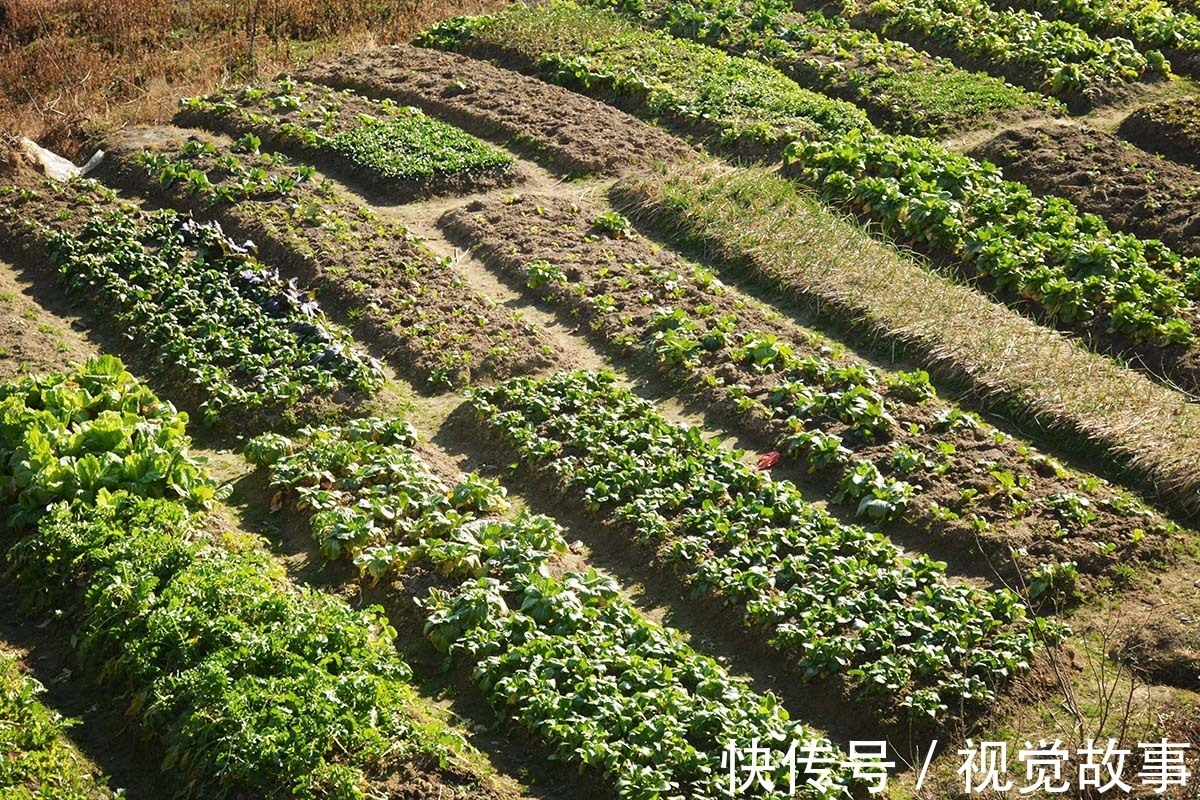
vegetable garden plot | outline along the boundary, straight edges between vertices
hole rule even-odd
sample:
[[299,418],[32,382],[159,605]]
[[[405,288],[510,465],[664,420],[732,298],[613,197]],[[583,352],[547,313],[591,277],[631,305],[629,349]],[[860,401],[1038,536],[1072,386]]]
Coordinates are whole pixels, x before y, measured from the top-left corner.
[[10,797],[35,797],[47,800],[107,800],[116,796],[68,740],[66,733],[72,723],[43,704],[37,697],[45,688],[22,670],[19,660],[13,655],[0,650],[0,754],[0,788]]
[[1127,38],[1145,51],[1160,51],[1168,58],[1174,71],[1195,76],[1200,74],[1200,20],[1192,10],[1176,9],[1157,0],[998,0],[999,5],[1010,5],[1039,12],[1048,18],[1066,20],[1096,35]]
[[1130,114],[1120,125],[1119,132],[1121,136],[1141,148],[1196,167],[1200,169],[1200,98],[1184,98],[1145,106]]
[[223,234],[214,223],[201,223],[169,211],[147,211],[117,202],[114,194],[88,179],[59,184],[47,181],[38,190],[6,188],[6,205],[0,212],[0,233],[34,260],[51,262],[74,298],[98,304],[132,344],[171,380],[178,380],[210,424],[231,412],[267,411],[274,413],[332,393],[364,395],[380,387],[383,377],[378,365],[357,349],[348,333],[328,323],[315,300]]
[[603,100],[608,100],[634,113],[725,144],[751,156],[775,153],[795,137],[810,138],[825,130],[842,133],[870,125],[865,114],[855,106],[802,88],[771,67],[641,27],[611,12],[555,4],[547,8],[511,7],[498,15],[456,19],[435,26],[418,41],[493,59]]
[[1056,441],[1101,454],[1151,495],[1187,515],[1200,510],[1200,409],[1183,395],[1096,354],[877,243],[856,226],[830,216],[796,186],[763,170],[697,165],[619,184],[613,193],[624,210],[644,216],[678,246],[703,248],[717,263],[762,282],[771,290],[813,309],[828,323],[912,358]]
[[[343,426],[301,430],[295,440],[268,434],[249,443],[246,457],[271,469],[272,484],[309,517],[311,532],[326,558],[352,560],[375,581],[401,573],[431,572],[441,576],[417,601],[430,641],[454,663],[464,665],[496,710],[548,746],[553,758],[610,782],[619,798],[671,797],[718,798],[728,784],[719,760],[726,744],[755,738],[777,743],[818,738],[818,733],[790,719],[772,695],[755,692],[716,663],[692,650],[677,632],[649,621],[618,594],[618,584],[594,571],[564,571],[565,540],[553,519],[524,512],[510,514],[503,490],[496,482],[469,474],[453,485],[441,480],[413,449],[416,432],[402,420],[364,419]],[[757,784],[744,795],[750,797],[787,797],[787,769],[771,771],[782,790],[770,794]],[[835,787],[850,783],[847,774],[834,767],[828,781]],[[795,797],[815,798],[823,794],[800,787]]]
[[[855,107],[807,92],[775,71],[760,64],[634,26],[610,14],[564,6],[555,14],[533,14],[518,7],[499,15],[450,22],[434,29],[428,40],[481,53],[504,53],[506,59],[587,92],[622,103],[649,117],[668,117],[674,123],[704,131],[713,139],[773,153],[785,142],[805,135],[783,149],[786,173],[820,192],[825,199],[880,225],[882,236],[918,247],[960,278],[1015,304],[1042,322],[1082,332],[1098,349],[1127,355],[1187,390],[1200,390],[1200,361],[1195,344],[1196,299],[1200,294],[1200,259],[1183,259],[1158,242],[1110,231],[1101,218],[1079,212],[1070,202],[1056,197],[1038,198],[1023,185],[1006,180],[992,165],[962,156],[928,140],[877,133]],[[704,64],[706,69],[681,69],[680,64]]]
[[468,748],[453,732],[431,718],[408,681],[411,673],[394,652],[391,630],[378,610],[356,611],[338,597],[290,587],[281,569],[255,541],[208,525],[202,511],[217,495],[217,486],[189,454],[185,417],[133,379],[114,357],[90,359],[73,372],[0,385],[0,476],[10,549],[5,557],[29,607],[74,621],[73,640],[87,672],[106,683],[168,755],[162,767],[175,771],[181,796],[364,798],[369,783],[403,770],[445,774],[476,785],[479,796],[494,797],[485,780],[455,765]]
[[1200,256],[1200,172],[1156,157],[1110,134],[1088,128],[1059,124],[1017,129],[1002,133],[971,151],[974,156],[999,165],[1010,178],[1017,179],[1041,195],[1055,194],[1068,198],[1080,208],[1103,216],[1113,227],[1143,237],[1160,239],[1184,256]]
[[877,125],[891,132],[935,136],[1036,113],[1052,114],[1063,109],[1058,102],[1010,85],[986,73],[961,70],[947,60],[933,57],[902,42],[879,38],[873,31],[852,29],[845,20],[813,11],[803,15],[793,13],[790,0],[709,0],[701,5],[681,0],[651,0],[634,9],[629,4],[595,0],[594,5],[608,6],[675,35],[716,46],[734,54],[750,56],[775,67],[804,87],[859,104]]
[[1156,50],[1143,55],[1128,39],[1095,36],[1064,20],[1049,20],[1028,11],[995,9],[981,0],[936,0],[860,2],[849,5],[852,22],[875,29],[885,36],[895,36],[934,53],[945,55],[960,65],[981,68],[1027,88],[1061,99],[1074,111],[1083,110],[1118,95],[1133,81],[1161,78],[1169,72],[1169,63]]
[[[1049,22],[1025,12],[996,12],[979,0],[924,0],[915,4],[874,3],[866,13],[885,15],[887,24],[863,15],[852,16],[852,22],[867,20],[887,34],[902,23],[910,30],[936,31],[936,36],[923,35],[917,44],[923,46],[936,37],[955,46],[942,48],[959,57],[969,55],[970,66],[986,69],[1031,90],[1056,97],[1078,110],[1115,93],[1122,85],[1152,73],[1162,73],[1168,68],[1160,59],[1152,64],[1125,39],[1100,40],[1063,21]],[[435,24],[425,41],[448,47],[466,32],[509,50],[518,50],[534,61],[543,53],[531,37],[548,50],[547,45],[569,41],[586,42],[589,37],[613,35],[614,25],[606,15],[566,2],[532,10],[513,7],[494,15]],[[682,3],[668,7],[675,9],[673,30],[688,38],[706,37],[709,42],[727,47],[732,37],[726,30],[762,26],[769,30],[779,3],[755,2],[746,21],[742,5],[729,0],[722,0],[717,8],[705,3],[701,11]],[[769,63],[787,67],[788,38],[804,37],[802,24],[793,24],[777,39],[768,39],[761,52]],[[570,20],[575,34],[559,30],[547,35],[544,19]],[[706,9],[715,11],[720,23],[706,28]],[[593,0],[595,5],[614,5],[627,10],[628,4]],[[517,38],[490,32],[505,28]],[[681,51],[696,59],[699,51]],[[641,4],[634,4],[633,12],[641,14]]]
[[260,150],[253,136],[234,141],[204,134],[194,135],[175,129],[148,129],[108,139],[105,178],[131,190],[219,220],[229,231],[256,242],[261,253],[286,266],[320,291],[323,299],[354,321],[363,338],[378,344],[398,371],[419,385],[440,389],[483,380],[531,373],[557,363],[545,333],[479,295],[456,268],[430,253],[409,231],[321,180],[309,168],[293,166],[285,156]]
[[[476,254],[619,355],[631,354],[685,384],[709,406],[762,443],[800,461],[817,480],[862,517],[888,526],[912,525],[936,537],[937,547],[970,553],[982,547],[994,569],[1035,571],[1040,563],[1071,563],[1056,572],[1057,579],[1071,584],[1076,568],[1092,577],[1114,570],[1126,581],[1138,560],[1160,560],[1174,535],[1175,526],[1131,496],[1094,477],[1070,470],[1026,443],[1010,437],[953,404],[938,399],[925,374],[880,371],[815,332],[787,322],[720,281],[713,272],[680,259],[632,232],[627,221],[612,211],[549,198],[480,202],[445,215],[439,223],[455,241],[475,243]],[[1012,549],[1028,555],[1014,560]]]
[[500,436],[529,465],[556,479],[566,495],[623,526],[633,538],[657,550],[657,561],[674,569],[680,578],[736,607],[749,628],[792,661],[807,678],[834,677],[863,699],[888,709],[898,707],[917,718],[939,718],[990,702],[999,684],[1026,669],[1038,635],[1050,633],[1054,624],[1026,618],[1022,599],[1007,590],[990,592],[947,581],[943,564],[922,555],[906,557],[884,536],[839,523],[805,500],[790,482],[775,480],[738,460],[737,454],[704,439],[699,429],[670,424],[651,404],[616,386],[610,375],[574,371],[541,380],[517,379],[470,394],[487,430]]
[[362,182],[393,199],[406,200],[430,193],[478,190],[511,183],[518,177],[514,159],[507,153],[427,115],[414,107],[400,106],[390,100],[372,101],[348,91],[338,91],[284,77],[272,84],[246,86],[225,93],[182,99],[176,121],[183,125],[205,127],[237,137],[250,132],[273,148],[318,162]]
[[348,88],[369,96],[415,105],[480,135],[504,137],[532,151],[533,156],[566,173],[620,175],[635,167],[662,161],[670,162],[690,157],[694,152],[679,140],[611,107],[541,81],[462,56],[407,46],[401,46],[349,54],[301,70],[299,77],[339,88]]

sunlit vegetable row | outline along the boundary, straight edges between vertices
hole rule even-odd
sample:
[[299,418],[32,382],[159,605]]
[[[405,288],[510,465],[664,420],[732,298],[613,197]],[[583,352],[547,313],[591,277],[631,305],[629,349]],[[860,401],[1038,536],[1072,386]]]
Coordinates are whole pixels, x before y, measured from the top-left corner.
[[424,44],[452,50],[477,44],[500,48],[519,57],[527,67],[554,82],[608,99],[637,103],[648,113],[686,128],[703,119],[698,132],[718,135],[723,142],[754,148],[773,143],[783,146],[789,139],[828,130],[844,132],[870,124],[862,111],[851,104],[804,89],[775,70],[750,59],[731,57],[719,50],[702,46],[633,24],[610,12],[587,9],[571,4],[555,4],[544,8],[512,7],[496,15],[453,19],[434,26],[419,40]]
[[774,480],[703,437],[698,429],[671,424],[648,402],[615,385],[611,376],[601,373],[561,373],[541,381],[523,379],[472,392],[472,402],[490,430],[501,436],[527,464],[546,468],[569,496],[620,521],[636,539],[654,548],[682,575],[739,608],[747,624],[761,630],[771,646],[792,657],[808,677],[841,676],[863,696],[875,696],[934,718],[950,708],[987,702],[999,684],[1026,668],[1035,645],[1035,631],[1018,596],[1006,591],[984,592],[945,579],[944,565],[925,556],[905,557],[883,536],[840,523],[806,501],[792,483]]
[[[856,24],[863,18],[884,36],[904,38],[977,63],[991,72],[1026,87],[1077,105],[1094,103],[1120,86],[1140,78],[1169,72],[1169,65],[1157,50],[1142,54],[1127,38],[1096,36],[1080,26],[1061,19],[1052,20],[1020,8],[1006,8],[980,0],[923,0],[908,2],[846,0],[833,8]],[[779,43],[768,46],[763,52],[778,57],[788,49],[787,41],[805,37],[806,23],[794,18],[783,20],[789,4],[773,0],[672,0],[666,4],[666,18],[682,36],[705,31],[711,43],[722,44],[743,25],[760,31],[777,31]],[[590,0],[590,4],[611,7],[636,14],[655,13],[664,0]]]
[[1126,36],[1142,48],[1160,48],[1170,56],[1177,71],[1195,74],[1200,67],[1200,18],[1192,11],[1172,7],[1157,0],[1011,0],[1011,5],[1040,12],[1051,18],[1061,19],[1073,23],[1090,32],[1103,36]]
[[176,788],[186,797],[241,796],[364,799],[368,778],[404,763],[433,766],[465,745],[440,724],[413,716],[418,697],[408,682],[410,671],[396,656],[388,623],[376,610],[354,611],[342,600],[322,592],[294,589],[269,555],[252,541],[218,533],[202,513],[217,494],[217,486],[190,454],[185,417],[136,381],[114,357],[92,359],[71,373],[34,378],[0,386],[0,501],[8,518],[6,559],[26,608],[68,621],[85,672],[100,680],[166,753],[162,768],[177,774]]
[[805,87],[854,102],[872,114],[872,119],[888,131],[927,135],[935,135],[985,122],[1019,109],[1060,110],[1060,103],[1019,88],[989,74],[961,69],[948,60],[931,56],[901,41],[880,37],[872,31],[852,28],[844,19],[813,11],[798,15],[789,0],[593,0],[592,5],[614,8],[649,26],[664,29],[679,37],[709,44],[735,54],[750,56],[775,67]]
[[507,171],[514,163],[512,156],[452,126],[431,118],[418,109],[398,105],[389,100],[377,101],[284,77],[267,85],[250,85],[213,95],[184,98],[180,103],[179,121],[214,127],[235,135],[250,133],[281,149],[321,151],[342,162],[349,170],[358,171],[385,185],[388,181],[423,182],[459,174]]
[[1182,258],[1161,243],[1110,230],[1099,216],[1080,212],[1071,202],[1055,197],[1037,197],[1023,184],[1005,180],[998,168],[951,151],[930,140],[857,132],[845,136],[792,144],[784,155],[788,172],[819,190],[825,199],[845,205],[881,224],[887,233],[969,268],[1001,297],[1016,297],[1037,305],[1052,322],[1086,328],[1094,318],[1104,323],[1101,331],[1164,345],[1193,341],[1194,300],[1200,296],[1200,258]]
[[1048,20],[1038,14],[1018,9],[996,9],[981,0],[918,0],[914,2],[884,1],[851,5],[871,17],[885,34],[896,33],[924,38],[965,57],[978,59],[993,71],[1030,88],[1067,100],[1078,96],[1090,104],[1101,99],[1115,87],[1140,79],[1169,73],[1170,65],[1157,50],[1142,54],[1128,39],[1095,37],[1076,25],[1063,20]]
[[[434,571],[444,579],[420,601],[426,615],[425,632],[450,661],[464,663],[494,707],[550,747],[556,759],[606,776],[621,798],[720,798],[728,791],[728,770],[720,767],[725,745],[757,737],[784,752],[792,741],[815,739],[816,733],[790,720],[771,695],[754,692],[711,659],[694,652],[675,631],[652,623],[620,596],[613,580],[594,571],[562,573],[551,566],[568,549],[559,528],[551,519],[524,512],[510,516],[503,490],[496,482],[469,475],[453,486],[436,477],[414,449],[415,435],[403,421],[366,419],[340,427],[306,428],[294,440],[270,433],[253,440],[245,451],[248,459],[271,468],[272,483],[309,516],[312,533],[325,557],[350,559],[376,581],[413,564]],[[780,789],[775,795],[753,786],[746,796],[788,796],[787,767],[767,770]],[[833,796],[848,780],[836,766],[824,791]],[[802,771],[796,797],[819,797],[823,791],[806,785]]]

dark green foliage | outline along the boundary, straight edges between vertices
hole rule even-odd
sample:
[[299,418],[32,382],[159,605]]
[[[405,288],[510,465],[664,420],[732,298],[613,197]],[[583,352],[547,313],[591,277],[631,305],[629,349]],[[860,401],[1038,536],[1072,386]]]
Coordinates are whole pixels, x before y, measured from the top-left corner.
[[883,536],[840,523],[807,502],[791,483],[772,479],[742,463],[736,455],[703,438],[699,430],[672,425],[647,402],[616,386],[611,376],[600,373],[560,373],[544,381],[518,380],[472,392],[472,402],[491,428],[513,446],[525,462],[545,466],[590,509],[613,515],[695,580],[741,608],[747,623],[765,627],[772,646],[796,659],[809,677],[844,675],[864,695],[882,696],[919,716],[940,717],[951,703],[978,704],[992,699],[996,685],[1029,666],[1037,626],[1027,622],[1020,599],[1009,591],[983,592],[945,579],[945,564],[922,556],[906,557]]

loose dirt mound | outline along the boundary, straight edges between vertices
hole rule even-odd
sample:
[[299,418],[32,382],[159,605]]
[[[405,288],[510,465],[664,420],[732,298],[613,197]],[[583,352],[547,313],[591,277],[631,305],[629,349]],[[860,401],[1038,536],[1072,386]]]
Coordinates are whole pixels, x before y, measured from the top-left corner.
[[1200,98],[1184,98],[1143,107],[1126,118],[1119,128],[1120,135],[1144,149],[1161,154],[1178,161],[1200,167]]
[[1127,640],[1122,655],[1140,675],[1157,683],[1200,691],[1200,635],[1193,626],[1170,617],[1164,616],[1155,627],[1139,630]]
[[1005,131],[974,150],[972,154],[1001,166],[1009,179],[1022,181],[1039,194],[1055,194],[1073,200],[1081,209],[1099,214],[1116,227],[1144,237],[1160,239],[1185,255],[1200,255],[1200,172],[1159,158],[1106,133],[1069,124],[1048,124],[1035,127]]
[[657,160],[672,161],[691,156],[693,151],[680,141],[616,109],[561,88],[466,57],[410,46],[399,46],[350,54],[300,71],[295,77],[419,107],[477,135],[513,139],[568,173],[621,174]]

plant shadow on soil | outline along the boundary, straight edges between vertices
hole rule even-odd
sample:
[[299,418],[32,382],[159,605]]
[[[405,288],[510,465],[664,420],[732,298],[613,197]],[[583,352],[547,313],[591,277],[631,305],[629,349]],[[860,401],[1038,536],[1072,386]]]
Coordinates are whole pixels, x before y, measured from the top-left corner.
[[169,774],[165,775],[157,768],[165,756],[165,750],[156,743],[143,738],[137,723],[125,715],[124,702],[109,689],[85,677],[71,643],[72,631],[68,621],[50,616],[32,616],[23,610],[20,603],[21,589],[6,575],[0,578],[0,640],[21,651],[20,661],[25,671],[39,681],[47,690],[38,697],[42,703],[67,718],[78,721],[64,733],[88,760],[107,778],[110,789],[123,789],[128,800],[155,800],[172,795],[176,788]]

